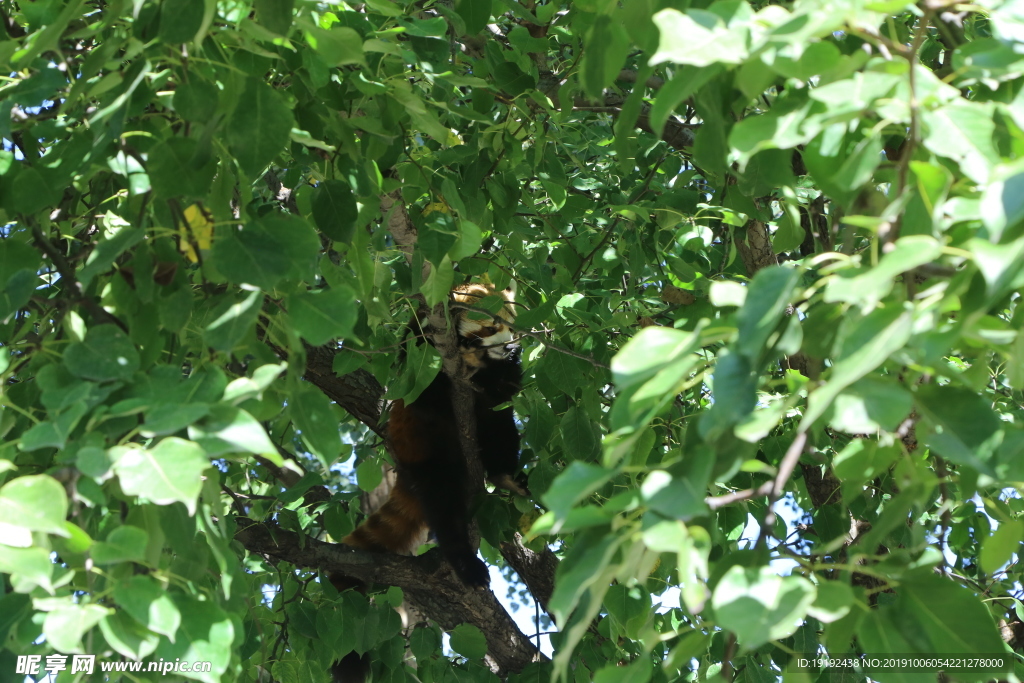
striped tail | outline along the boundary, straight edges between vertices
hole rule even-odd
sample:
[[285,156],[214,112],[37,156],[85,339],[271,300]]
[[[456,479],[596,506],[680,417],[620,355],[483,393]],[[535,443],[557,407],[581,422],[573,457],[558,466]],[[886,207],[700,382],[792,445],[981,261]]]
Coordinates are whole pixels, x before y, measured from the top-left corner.
[[[352,532],[342,539],[342,544],[374,552],[389,552],[410,555],[426,540],[428,528],[424,518],[422,507],[399,475],[387,501]],[[370,660],[368,655],[350,652],[331,666],[332,683],[364,683],[370,672]],[[333,574],[328,578],[338,591],[354,588],[365,592],[365,587],[359,580],[339,574]]]
[[343,544],[374,552],[389,552],[397,554],[410,555],[426,540],[428,528],[422,507],[405,482],[400,473],[387,501],[351,533],[342,539]]

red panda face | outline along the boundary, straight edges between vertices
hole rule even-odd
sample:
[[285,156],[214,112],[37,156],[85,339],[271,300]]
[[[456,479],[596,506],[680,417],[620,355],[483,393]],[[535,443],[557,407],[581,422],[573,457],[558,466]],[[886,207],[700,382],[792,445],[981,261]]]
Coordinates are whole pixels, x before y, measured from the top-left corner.
[[470,284],[460,286],[453,291],[453,297],[457,302],[475,306],[480,299],[497,293],[508,303],[493,317],[472,311],[457,310],[458,332],[464,347],[463,355],[466,362],[470,367],[480,367],[490,360],[504,360],[519,350],[518,346],[513,344],[513,331],[509,326],[514,320],[514,286],[496,293],[494,286],[489,284]]

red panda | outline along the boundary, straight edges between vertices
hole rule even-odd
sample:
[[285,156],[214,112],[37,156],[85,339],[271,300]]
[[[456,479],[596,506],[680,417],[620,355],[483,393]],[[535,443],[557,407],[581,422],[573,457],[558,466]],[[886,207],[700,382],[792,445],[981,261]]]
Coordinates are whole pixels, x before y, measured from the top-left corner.
[[[487,567],[477,556],[469,537],[469,502],[464,495],[467,473],[452,403],[451,379],[441,372],[415,401],[407,405],[402,399],[392,403],[387,432],[397,468],[397,479],[388,500],[341,543],[371,551],[411,554],[425,540],[428,529],[434,533],[440,549],[462,582],[478,588],[489,584]],[[452,310],[464,363],[473,371],[469,381],[474,392],[474,409],[481,460],[489,479],[498,487],[522,492],[513,479],[519,468],[519,436],[511,405],[497,411],[493,409],[508,402],[521,388],[520,350],[509,326],[514,320],[514,290],[510,288],[497,293],[507,302],[493,320],[458,308]],[[452,291],[453,302],[471,305],[496,292],[492,284],[465,284]]]
[[[433,531],[442,553],[460,579],[470,587],[485,587],[490,582],[487,567],[477,556],[469,537],[469,501],[465,496],[467,472],[452,402],[451,379],[441,372],[414,402],[394,401],[387,425],[387,434],[396,463],[397,478],[387,501],[341,542],[368,551],[412,554],[427,538],[428,531]],[[492,284],[466,284],[453,289],[452,301],[469,305],[496,293],[507,302],[494,319],[456,308],[452,310],[464,364],[470,368],[479,455],[489,480],[499,488],[526,494],[513,478],[519,470],[520,439],[511,405],[495,411],[496,407],[508,403],[521,387],[520,348],[514,342],[510,324],[515,320],[513,287],[497,292]],[[333,679],[339,683],[363,682],[369,671],[369,658],[351,652],[332,666]],[[346,577],[334,575],[330,580],[340,590],[354,585]]]

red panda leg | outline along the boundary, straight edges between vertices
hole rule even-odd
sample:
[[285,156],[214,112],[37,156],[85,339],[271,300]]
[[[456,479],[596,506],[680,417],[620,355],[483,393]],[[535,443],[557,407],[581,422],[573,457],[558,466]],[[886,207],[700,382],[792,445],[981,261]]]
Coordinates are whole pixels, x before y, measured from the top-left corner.
[[469,538],[469,514],[466,496],[466,467],[452,411],[447,379],[439,377],[414,404],[407,406],[399,401],[393,406],[389,423],[389,434],[393,451],[399,466],[399,479],[408,483],[410,491],[421,507],[420,520],[424,521],[434,533],[442,552],[462,581],[472,586],[486,586],[489,582],[487,568],[477,556]]

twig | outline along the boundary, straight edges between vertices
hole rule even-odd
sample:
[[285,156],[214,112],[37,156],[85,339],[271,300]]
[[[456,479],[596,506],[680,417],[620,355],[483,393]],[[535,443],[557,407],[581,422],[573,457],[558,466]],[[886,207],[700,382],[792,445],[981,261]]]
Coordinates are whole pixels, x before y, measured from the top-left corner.
[[[916,148],[919,131],[919,104],[916,93],[916,80],[915,69],[919,51],[927,33],[931,14],[931,10],[925,10],[924,16],[920,18],[909,52],[905,54],[909,64],[909,82],[910,98],[909,102],[910,120],[908,133],[900,157],[897,170],[897,190],[894,196],[899,198],[906,189],[910,162]],[[890,223],[886,223],[889,228],[880,230],[880,236],[883,248],[896,240],[899,236],[902,220],[902,213]]]
[[541,334],[536,332],[518,327],[488,310],[463,303],[450,302],[450,308],[470,311],[488,316],[494,321],[499,321],[506,325],[517,333],[521,335],[536,339],[552,350],[567,355],[586,361],[595,367],[606,370],[610,370],[609,366],[591,357],[553,345]]
[[736,637],[734,633],[729,632],[726,643],[725,651],[723,655],[721,674],[723,679],[728,682],[732,681],[734,677],[734,672],[731,660],[734,654],[736,646]]
[[774,505],[779,499],[800,458],[804,451],[807,441],[807,431],[800,431],[796,436],[794,440],[784,455],[775,478],[771,490],[768,494],[768,501],[766,514],[755,547],[762,547],[766,544],[770,527],[774,525],[775,520]]
[[91,297],[85,295],[82,290],[81,284],[76,278],[74,269],[68,262],[60,251],[46,237],[38,226],[33,226],[32,231],[36,243],[50,259],[68,288],[85,306],[97,319],[116,324],[125,334],[129,331],[127,325],[118,318],[103,308]]
[[709,509],[713,511],[734,503],[770,495],[774,489],[775,485],[775,481],[769,481],[756,488],[752,489],[747,489],[717,496],[705,498],[705,502]]

